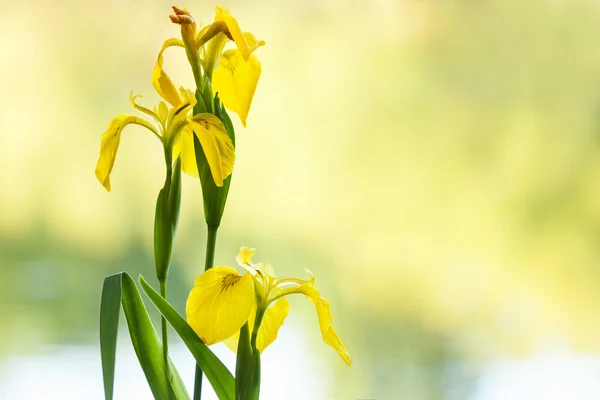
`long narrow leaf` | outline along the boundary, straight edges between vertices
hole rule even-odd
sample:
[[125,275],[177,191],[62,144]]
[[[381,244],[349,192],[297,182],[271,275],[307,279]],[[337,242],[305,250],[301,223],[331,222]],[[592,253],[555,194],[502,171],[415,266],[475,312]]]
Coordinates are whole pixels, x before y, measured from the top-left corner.
[[178,312],[163,298],[140,276],[140,282],[143,289],[147,295],[154,304],[171,325],[186,345],[211,384],[215,392],[220,400],[235,400],[235,380],[231,373],[217,357],[201,340]]
[[[112,400],[113,395],[119,310],[122,305],[134,349],[155,399],[163,400],[188,400],[189,396],[181,379],[170,359],[168,370],[165,366],[162,350],[162,345],[150,320],[135,283],[127,273],[122,272],[105,278],[102,295],[100,319],[100,340],[105,393],[105,400]],[[170,373],[168,379],[166,370]]]
[[100,340],[105,400],[112,400],[113,396],[116,355],[117,334],[121,299],[121,274],[116,274],[105,278],[102,293],[100,315]]

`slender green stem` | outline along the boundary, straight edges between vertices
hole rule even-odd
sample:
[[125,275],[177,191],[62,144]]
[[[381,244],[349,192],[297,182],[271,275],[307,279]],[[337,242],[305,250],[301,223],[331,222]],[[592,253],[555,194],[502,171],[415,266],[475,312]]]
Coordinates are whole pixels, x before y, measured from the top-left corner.
[[218,226],[208,226],[207,245],[206,255],[205,262],[205,271],[213,267],[214,261],[214,257],[216,246],[216,242]]
[[164,151],[166,167],[166,177],[164,186],[167,196],[170,189],[173,171],[172,152],[172,148],[169,146],[165,146]]
[[[165,367],[168,372],[168,341],[167,322],[164,316],[161,315],[162,340],[163,348],[163,354],[165,362]],[[159,281],[160,287],[160,294],[166,301],[167,297],[166,279],[164,279]]]
[[253,351],[258,351],[257,348],[256,344],[258,332],[264,316],[264,311],[261,310],[256,312],[255,321],[252,334],[251,337],[251,347]]
[[[214,258],[215,252],[218,226],[214,226],[208,225],[207,241],[206,250],[205,267],[205,271],[213,267],[214,263]],[[195,380],[194,389],[193,400],[201,400],[202,382],[202,371],[196,362],[195,373]]]

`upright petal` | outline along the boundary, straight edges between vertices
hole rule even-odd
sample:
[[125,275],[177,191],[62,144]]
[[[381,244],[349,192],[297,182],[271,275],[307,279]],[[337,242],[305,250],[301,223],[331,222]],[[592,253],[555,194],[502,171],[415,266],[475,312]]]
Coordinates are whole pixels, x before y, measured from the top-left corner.
[[245,267],[245,265],[252,265],[252,258],[256,251],[256,249],[248,247],[241,247],[236,259],[239,265]]
[[188,102],[182,102],[178,107],[174,107],[169,110],[167,116],[165,124],[166,126],[165,139],[166,137],[167,142],[172,141],[179,138],[179,134],[182,129],[188,124],[188,115],[190,110],[192,109],[193,105]]
[[165,41],[159,53],[156,64],[153,71],[152,78],[152,83],[159,95],[174,107],[178,106],[181,101],[179,94],[176,88],[170,78],[162,68],[163,64],[163,54],[166,49],[173,46],[185,47],[185,46],[182,40],[175,38],[171,38]]
[[226,24],[229,38],[235,42],[244,59],[248,59],[251,53],[249,46],[244,35],[241,30],[237,21],[234,17],[230,15],[228,10],[222,6],[217,6],[216,9],[215,22],[222,21]]
[[243,34],[249,47],[250,53],[253,53],[257,48],[265,45],[267,43],[263,40],[257,40],[253,34],[249,32],[244,32]]
[[213,92],[218,93],[224,104],[229,109],[237,113],[245,127],[247,118],[252,101],[261,72],[261,65],[257,58],[252,54],[246,62],[239,50],[228,50],[223,53],[219,64],[213,74]]
[[206,113],[200,113],[188,119],[202,147],[210,168],[215,183],[218,187],[223,185],[223,180],[229,176],[232,172],[235,159],[235,150],[232,142],[221,120],[212,114]]
[[252,278],[248,273],[241,277],[235,269],[227,267],[214,267],[205,272],[196,279],[194,287],[190,293],[186,305],[186,314],[188,322],[199,337],[208,345],[220,342],[235,334],[246,322],[254,303],[254,295]]
[[142,98],[144,96],[140,95],[133,95],[133,89],[130,93],[130,104],[137,110],[146,114],[150,116],[156,120],[158,124],[162,124],[162,123],[158,115],[151,110],[138,104],[134,101],[138,98]]
[[95,171],[96,176],[99,181],[106,189],[109,193],[111,191],[110,174],[113,168],[117,152],[120,142],[120,138],[123,128],[129,124],[137,124],[145,127],[153,132],[157,137],[159,134],[151,124],[139,117],[124,115],[119,115],[112,120],[109,124],[108,129],[102,136],[100,154]]

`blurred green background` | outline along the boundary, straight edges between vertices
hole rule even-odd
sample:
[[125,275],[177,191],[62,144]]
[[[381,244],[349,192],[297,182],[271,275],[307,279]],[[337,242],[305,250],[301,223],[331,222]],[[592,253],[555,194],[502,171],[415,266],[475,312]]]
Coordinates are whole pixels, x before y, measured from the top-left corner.
[[[257,247],[256,260],[270,261],[279,276],[304,276],[304,267],[311,268],[323,296],[331,300],[335,325],[354,361],[350,369],[321,341],[315,310],[303,298],[291,298],[292,311],[276,343],[263,354],[263,398],[268,399],[591,399],[600,396],[600,13],[599,2],[570,0],[415,0],[235,1],[225,3],[243,27],[268,43],[257,51],[263,71],[245,130],[233,114],[237,135],[237,161],[215,261],[232,267],[239,246]],[[150,107],[159,100],[149,80],[162,41],[179,33],[169,19],[171,1],[28,1],[0,3],[0,138],[0,399],[102,399],[97,327],[102,277],[122,270],[154,280],[152,231],[155,199],[165,175],[160,143],[148,132],[132,125],[125,130],[112,178],[113,192],[108,194],[93,176],[102,134],[114,115],[135,113],[128,101],[130,89],[145,96],[140,102]],[[171,300],[181,311],[194,279],[202,270],[205,236],[199,181],[187,176],[169,286]],[[124,330],[117,360],[117,399],[151,398]],[[191,87],[193,80],[183,50],[169,49],[164,66],[176,83]],[[189,9],[199,21],[212,22],[214,2],[198,1],[176,4]],[[190,389],[193,381],[192,360],[175,344],[175,360]],[[216,350],[232,363],[234,358],[217,344]]]

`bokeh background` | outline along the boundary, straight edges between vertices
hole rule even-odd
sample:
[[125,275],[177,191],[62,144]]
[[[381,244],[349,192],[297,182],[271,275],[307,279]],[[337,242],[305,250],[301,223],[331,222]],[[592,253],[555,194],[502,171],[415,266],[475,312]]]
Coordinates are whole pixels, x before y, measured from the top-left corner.
[[[219,235],[216,263],[232,266],[239,246],[257,247],[257,260],[270,260],[279,276],[303,276],[305,266],[313,271],[322,294],[331,300],[335,324],[354,361],[350,369],[321,341],[315,310],[304,298],[291,298],[292,311],[276,342],[263,356],[263,399],[598,399],[600,388],[600,3],[589,0],[412,0],[230,1],[226,3],[243,27],[268,43],[256,52],[264,69],[245,130],[236,118],[238,156],[225,217]],[[164,177],[161,145],[149,132],[132,125],[125,130],[112,178],[113,190],[109,195],[93,177],[101,136],[114,115],[134,112],[128,103],[130,89],[145,96],[141,101],[149,107],[158,101],[149,79],[162,41],[179,33],[169,20],[171,1],[1,1],[0,8],[0,316],[0,399],[103,399],[97,331],[102,277],[122,270],[154,280],[152,229],[155,199]],[[187,176],[169,286],[171,300],[181,311],[194,278],[202,270],[205,236],[199,181]],[[122,321],[117,364],[117,399],[151,399]],[[183,50],[169,49],[164,64],[176,83],[191,87],[193,80]],[[174,359],[191,391],[194,364],[182,345],[174,344]],[[200,20],[211,22],[215,2],[181,2]],[[234,357],[218,344],[215,349],[232,367]]]

